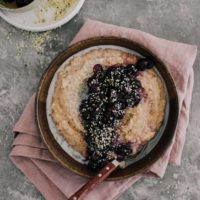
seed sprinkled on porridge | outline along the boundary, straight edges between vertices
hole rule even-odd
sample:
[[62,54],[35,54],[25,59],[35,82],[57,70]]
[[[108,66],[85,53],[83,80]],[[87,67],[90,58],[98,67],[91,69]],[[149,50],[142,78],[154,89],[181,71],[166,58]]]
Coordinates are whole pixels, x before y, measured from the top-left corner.
[[70,8],[75,4],[77,0],[45,0],[41,7],[35,11],[37,18],[36,24],[37,23],[43,23],[47,22],[48,16],[49,13],[53,13],[53,20],[57,21],[58,20],[62,19],[67,13]]

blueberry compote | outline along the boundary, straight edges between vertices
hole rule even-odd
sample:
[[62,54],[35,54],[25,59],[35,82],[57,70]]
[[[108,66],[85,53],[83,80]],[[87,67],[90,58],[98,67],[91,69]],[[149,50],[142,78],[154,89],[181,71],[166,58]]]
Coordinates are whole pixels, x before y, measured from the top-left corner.
[[144,90],[140,82],[137,78],[138,72],[143,70],[152,68],[154,65],[152,61],[147,59],[140,59],[136,65],[130,64],[126,66],[122,65],[115,65],[111,66],[106,70],[103,69],[102,65],[96,64],[93,68],[93,75],[87,81],[88,92],[87,93],[87,98],[83,99],[80,106],[80,112],[86,132],[85,138],[87,143],[87,152],[88,168],[95,170],[101,169],[104,166],[111,160],[114,158],[120,160],[124,159],[132,153],[131,143],[120,143],[118,139],[118,135],[116,132],[116,126],[120,119],[122,119],[127,108],[134,107],[141,101]]

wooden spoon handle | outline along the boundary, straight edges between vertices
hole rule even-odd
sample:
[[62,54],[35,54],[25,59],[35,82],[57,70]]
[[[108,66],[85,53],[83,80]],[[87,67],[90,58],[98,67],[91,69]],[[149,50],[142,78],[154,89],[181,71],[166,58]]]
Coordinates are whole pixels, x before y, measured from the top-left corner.
[[74,194],[68,199],[71,200],[80,200],[87,194],[89,190],[93,189],[96,185],[100,183],[104,180],[118,167],[119,163],[117,160],[113,160],[113,161],[109,163],[94,177],[90,180]]

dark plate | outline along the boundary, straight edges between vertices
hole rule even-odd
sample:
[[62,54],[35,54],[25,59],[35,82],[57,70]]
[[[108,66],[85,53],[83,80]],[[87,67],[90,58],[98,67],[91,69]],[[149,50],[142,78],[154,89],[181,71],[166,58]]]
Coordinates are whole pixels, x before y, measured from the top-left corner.
[[143,56],[147,57],[154,61],[156,66],[156,70],[161,77],[165,86],[167,102],[164,120],[161,127],[156,136],[151,140],[148,143],[140,154],[135,158],[135,162],[127,168],[123,169],[119,169],[112,173],[108,180],[116,180],[126,178],[137,174],[145,170],[161,157],[171,143],[172,139],[174,135],[179,111],[177,94],[175,85],[166,67],[163,62],[147,49],[139,44],[129,40],[121,38],[115,37],[96,37],[79,42],[69,47],[55,58],[45,72],[42,77],[37,92],[35,110],[36,108],[36,119],[39,130],[42,138],[44,142],[56,160],[57,160],[65,167],[79,175],[87,177],[91,177],[95,175],[95,173],[88,170],[86,166],[76,161],[65,152],[56,141],[53,136],[50,130],[47,119],[46,112],[46,103],[48,92],[49,87],[55,73],[62,64],[64,62],[70,57],[80,51],[92,47],[102,45],[113,45],[127,48],[133,50],[137,52]]

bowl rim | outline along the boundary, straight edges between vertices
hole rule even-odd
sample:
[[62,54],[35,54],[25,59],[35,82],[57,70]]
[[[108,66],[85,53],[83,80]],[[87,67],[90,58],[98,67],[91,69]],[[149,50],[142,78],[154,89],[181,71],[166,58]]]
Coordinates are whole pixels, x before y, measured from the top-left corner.
[[[128,48],[135,48],[141,51],[146,52],[146,55],[151,55],[158,66],[158,64],[162,67],[158,70],[165,70],[162,72],[166,73],[167,80],[169,81],[167,87],[171,99],[169,101],[170,105],[170,114],[167,120],[168,126],[167,128],[167,124],[163,132],[163,135],[155,146],[150,153],[146,155],[145,160],[141,159],[144,162],[139,164],[134,171],[129,170],[129,173],[125,173],[121,175],[115,175],[116,171],[106,180],[119,180],[133,176],[139,173],[143,172],[160,158],[165,152],[170,145],[172,141],[174,136],[178,118],[179,112],[178,96],[175,84],[164,63],[154,54],[148,49],[142,45],[131,40],[125,38],[110,36],[101,36],[80,41],[70,46],[65,50],[53,59],[48,68],[44,72],[40,80],[36,95],[35,107],[36,117],[36,123],[39,129],[40,134],[44,143],[45,143],[55,159],[58,160],[61,165],[73,172],[84,177],[92,178],[91,177],[96,174],[91,171],[87,173],[80,171],[81,164],[76,165],[77,161],[72,164],[73,160],[74,159],[70,160],[70,164],[66,161],[64,156],[68,156],[66,152],[62,155],[57,154],[62,152],[61,151],[58,144],[54,140],[54,147],[50,146],[53,144],[49,141],[50,133],[48,127],[44,127],[44,114],[46,107],[45,103],[48,91],[43,91],[44,87],[49,87],[47,82],[45,82],[49,73],[56,72],[64,61],[74,54],[80,51],[93,46],[104,45],[117,45],[122,46]],[[40,114],[43,112],[43,115]]]

